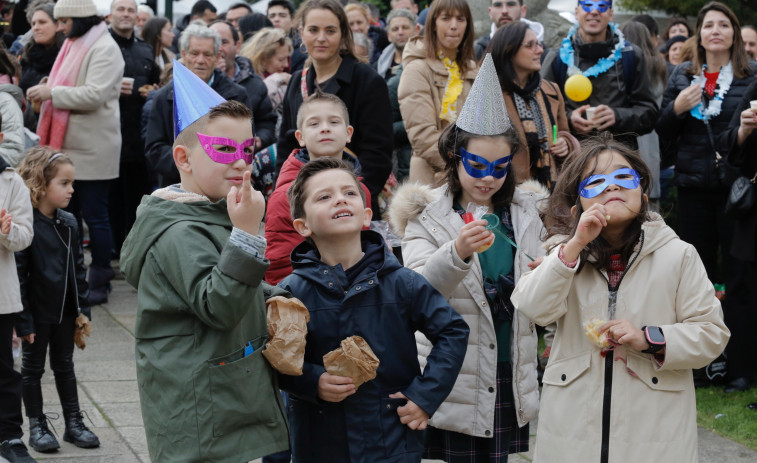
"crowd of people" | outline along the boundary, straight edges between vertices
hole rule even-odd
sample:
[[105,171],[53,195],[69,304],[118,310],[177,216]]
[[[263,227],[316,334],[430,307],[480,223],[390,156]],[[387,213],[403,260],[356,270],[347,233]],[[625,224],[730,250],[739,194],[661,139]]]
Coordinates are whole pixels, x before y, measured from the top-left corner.
[[[61,447],[48,425],[55,414],[44,410],[41,381],[48,352],[65,424],[63,439],[85,449],[101,445],[79,409],[73,354],[91,328],[91,307],[108,302],[115,258],[126,280],[139,291],[135,331],[139,393],[152,461],[197,461],[332,462],[507,461],[507,455],[528,450],[529,423],[538,416],[537,461],[697,461],[695,382],[709,380],[705,367],[724,354],[727,358],[726,392],[745,391],[757,380],[749,339],[757,324],[757,31],[716,0],[703,6],[694,22],[673,17],[661,35],[657,20],[644,14],[617,25],[611,0],[577,0],[575,22],[557,47],[545,48],[545,26],[529,18],[524,0],[490,0],[490,30],[479,33],[467,0],[433,0],[421,13],[414,0],[392,0],[385,19],[374,5],[340,0],[270,0],[263,15],[243,1],[220,13],[210,0],[197,0],[188,15],[175,23],[134,0],[113,0],[104,18],[91,0],[21,0],[16,4],[0,50],[0,454],[10,462],[32,462],[22,437],[21,403],[29,420],[28,445],[40,453]],[[271,331],[266,302],[290,298],[304,302],[309,319],[300,376],[283,372],[264,354]],[[352,336],[359,336],[379,362],[373,380],[361,384],[324,366],[324,357]],[[13,368],[13,339],[21,342],[21,372]],[[537,357],[537,336],[542,334],[547,348]]]

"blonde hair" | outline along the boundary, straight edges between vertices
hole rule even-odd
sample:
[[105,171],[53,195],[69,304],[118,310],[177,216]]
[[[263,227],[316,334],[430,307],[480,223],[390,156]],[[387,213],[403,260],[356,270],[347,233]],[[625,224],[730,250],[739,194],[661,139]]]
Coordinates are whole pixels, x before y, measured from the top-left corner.
[[277,52],[281,46],[287,46],[291,55],[293,47],[291,41],[281,29],[275,28],[263,28],[244,43],[239,54],[246,58],[250,59],[257,74],[263,76],[266,62],[272,58]]
[[30,192],[32,205],[35,209],[39,206],[39,202],[51,180],[56,176],[60,165],[65,164],[74,165],[72,160],[66,155],[47,147],[35,147],[28,150],[18,170],[19,175],[21,176]]
[[371,20],[371,16],[369,10],[365,7],[359,4],[353,3],[344,6],[345,13],[349,13],[353,11],[358,11],[362,13],[366,19],[367,22],[370,26]]

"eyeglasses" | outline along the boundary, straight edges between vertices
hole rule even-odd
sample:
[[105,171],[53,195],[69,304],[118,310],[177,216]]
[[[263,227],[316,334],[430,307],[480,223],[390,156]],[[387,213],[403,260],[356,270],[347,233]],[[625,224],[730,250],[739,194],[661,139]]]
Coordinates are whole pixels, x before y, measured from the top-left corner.
[[579,0],[579,4],[585,12],[589,13],[596,9],[600,13],[604,13],[610,8],[612,8],[612,2],[605,0]]
[[544,49],[544,43],[537,40],[531,40],[533,41],[526,42],[522,44],[521,45],[522,48],[525,48],[529,50],[534,50],[535,48],[539,48]]

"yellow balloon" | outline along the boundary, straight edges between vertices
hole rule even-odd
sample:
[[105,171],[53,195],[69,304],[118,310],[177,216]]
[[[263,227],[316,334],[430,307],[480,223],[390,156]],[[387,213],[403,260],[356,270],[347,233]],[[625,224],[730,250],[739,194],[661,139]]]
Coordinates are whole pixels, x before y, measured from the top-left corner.
[[588,78],[580,74],[577,74],[570,77],[565,81],[564,90],[567,97],[574,101],[579,102],[583,101],[589,98],[592,92],[592,83]]

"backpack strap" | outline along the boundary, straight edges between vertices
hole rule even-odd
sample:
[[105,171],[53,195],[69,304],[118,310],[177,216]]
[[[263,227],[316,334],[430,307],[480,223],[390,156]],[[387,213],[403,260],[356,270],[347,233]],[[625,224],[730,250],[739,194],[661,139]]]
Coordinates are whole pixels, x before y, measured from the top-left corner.
[[634,87],[635,77],[635,55],[633,49],[632,44],[626,40],[625,45],[622,51],[621,61],[622,61],[623,70],[626,93],[629,97]]
[[567,78],[567,72],[568,68],[566,64],[563,62],[558,53],[552,63],[552,69],[554,76],[554,82],[562,89]]

